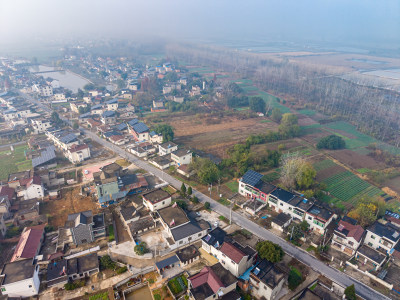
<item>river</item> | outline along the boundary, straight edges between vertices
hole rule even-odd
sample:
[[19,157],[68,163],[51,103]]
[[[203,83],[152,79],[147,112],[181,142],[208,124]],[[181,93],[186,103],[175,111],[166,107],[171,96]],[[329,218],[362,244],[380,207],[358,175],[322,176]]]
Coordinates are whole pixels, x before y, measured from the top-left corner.
[[56,68],[52,67],[41,65],[40,65],[29,68],[30,72],[45,72],[37,74],[42,76],[45,78],[50,77],[50,78],[58,80],[61,86],[65,88],[70,89],[73,93],[77,92],[79,88],[82,89],[84,85],[85,85],[91,81],[79,75],[67,70],[66,71],[52,72]]

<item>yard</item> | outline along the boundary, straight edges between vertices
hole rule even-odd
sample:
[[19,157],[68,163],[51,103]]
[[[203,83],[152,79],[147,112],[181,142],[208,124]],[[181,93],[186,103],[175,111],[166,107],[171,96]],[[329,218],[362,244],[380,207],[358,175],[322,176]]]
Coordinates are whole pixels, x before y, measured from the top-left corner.
[[174,278],[168,282],[168,287],[169,287],[171,291],[175,296],[181,293],[187,289],[188,285],[188,283],[186,278],[184,275],[180,275],[180,276]]
[[9,147],[3,149],[0,153],[0,180],[4,181],[8,181],[8,174],[28,170],[32,169],[32,161],[26,159],[25,155],[25,151],[29,149],[27,145],[18,145],[14,147],[14,151],[11,151]]

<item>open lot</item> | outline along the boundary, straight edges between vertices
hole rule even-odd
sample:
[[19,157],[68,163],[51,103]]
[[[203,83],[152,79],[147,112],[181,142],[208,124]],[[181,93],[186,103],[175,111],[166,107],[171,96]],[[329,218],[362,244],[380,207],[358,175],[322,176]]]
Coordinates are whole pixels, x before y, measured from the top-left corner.
[[41,208],[41,214],[49,215],[49,224],[57,228],[64,225],[66,220],[67,220],[68,214],[89,210],[92,210],[94,214],[99,211],[99,207],[98,203],[94,201],[92,197],[86,197],[79,195],[80,191],[79,187],[71,189],[65,189],[61,190],[61,199],[55,200],[51,200],[42,203]]
[[11,151],[10,147],[6,147],[1,149],[0,154],[0,180],[5,181],[8,179],[8,174],[28,170],[32,168],[32,164],[31,160],[27,160],[25,156],[25,151],[29,150],[28,146],[25,144],[21,145],[14,146],[14,151]]

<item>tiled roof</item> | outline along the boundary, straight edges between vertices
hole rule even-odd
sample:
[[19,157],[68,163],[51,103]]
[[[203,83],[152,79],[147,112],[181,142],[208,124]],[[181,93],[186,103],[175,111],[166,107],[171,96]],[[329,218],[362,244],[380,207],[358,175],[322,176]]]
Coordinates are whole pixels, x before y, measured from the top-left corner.
[[25,259],[30,258],[34,258],[37,250],[41,242],[41,240],[44,230],[45,225],[37,225],[39,226],[30,227],[26,228],[25,232],[21,236],[12,257],[11,262],[21,258]]
[[144,123],[140,122],[132,126],[133,130],[138,133],[142,133],[150,130],[149,129]]
[[397,242],[400,238],[400,234],[397,228],[393,225],[389,223],[385,224],[379,223],[381,222],[376,221],[375,223],[370,226],[367,230],[376,234],[381,237],[384,237],[394,242]]
[[41,165],[46,163],[50,161],[55,158],[56,158],[55,149],[55,147],[53,146],[48,146],[50,147],[46,147],[45,151],[42,151],[39,157],[36,157],[32,159],[32,165],[34,168]]
[[79,151],[85,149],[89,148],[90,147],[86,144],[81,144],[79,145],[74,145],[69,149],[69,153],[70,151],[71,153]]
[[238,264],[242,260],[245,255],[242,251],[230,243],[226,242],[224,242],[220,249],[220,251],[236,263]]
[[359,225],[354,225],[347,222],[343,220],[340,220],[335,230],[342,233],[343,234],[347,237],[352,237],[357,241],[359,242],[361,239],[364,232],[364,229]]

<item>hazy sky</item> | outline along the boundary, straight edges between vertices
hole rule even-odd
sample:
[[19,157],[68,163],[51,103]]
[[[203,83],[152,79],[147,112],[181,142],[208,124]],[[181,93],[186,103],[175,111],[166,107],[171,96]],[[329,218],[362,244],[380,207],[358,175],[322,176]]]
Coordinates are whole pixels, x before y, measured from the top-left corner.
[[0,40],[4,43],[14,40],[22,42],[31,38],[43,38],[86,37],[92,35],[110,37],[160,36],[182,39],[257,39],[296,41],[326,41],[362,43],[400,47],[400,0],[246,0],[240,1],[228,0],[102,0],[0,0]]

